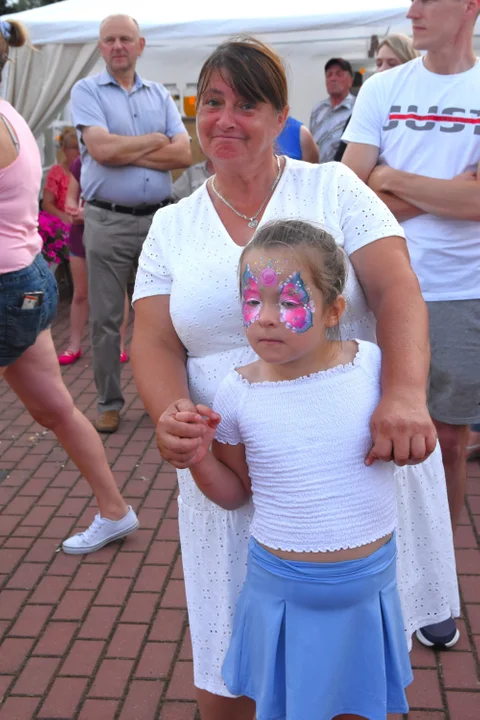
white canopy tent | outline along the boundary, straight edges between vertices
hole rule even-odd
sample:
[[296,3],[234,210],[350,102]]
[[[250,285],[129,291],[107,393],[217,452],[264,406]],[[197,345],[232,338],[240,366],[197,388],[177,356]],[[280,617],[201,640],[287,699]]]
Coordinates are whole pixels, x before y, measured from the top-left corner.
[[91,72],[98,60],[96,43],[100,21],[110,14],[133,11],[147,42],[145,53],[138,66],[139,72],[149,79],[164,82],[176,83],[181,90],[187,82],[195,82],[200,66],[213,47],[229,36],[247,33],[259,36],[276,47],[285,59],[289,70],[292,112],[305,122],[312,106],[324,93],[323,64],[330,56],[341,55],[361,64],[366,61],[372,34],[385,35],[394,27],[406,29],[405,16],[409,0],[343,0],[341,9],[332,9],[336,5],[325,0],[262,0],[244,0],[226,11],[224,2],[212,0],[206,3],[187,1],[180,4],[159,3],[155,0],[138,0],[133,4],[124,0],[65,0],[65,1],[14,15],[28,27],[32,42],[40,50],[36,53],[24,48],[12,52],[14,64],[9,65],[3,94],[25,117],[36,136],[40,136],[58,115],[68,99],[71,88],[77,80]]
[[285,59],[289,73],[292,114],[306,122],[312,105],[325,94],[323,65],[330,56],[346,57],[359,67],[367,63],[372,34],[382,37],[391,32],[409,32],[409,23],[405,18],[410,2],[406,0],[344,0],[338,8],[326,0],[245,0],[227,9],[224,2],[213,0],[203,3],[190,0],[171,5],[153,0],[139,0],[135,3],[125,0],[66,0],[45,7],[16,14],[17,18],[27,26],[33,43],[40,51],[34,52],[24,48],[13,52],[4,89],[5,96],[26,118],[35,134],[39,136],[61,111],[68,99],[71,87],[80,78],[101,67],[96,44],[100,21],[110,14],[133,12],[147,41],[147,46],[138,66],[139,73],[149,79],[165,83],[176,83],[181,90],[187,82],[195,82],[202,62],[212,49],[225,38],[243,33],[253,34],[273,45]]

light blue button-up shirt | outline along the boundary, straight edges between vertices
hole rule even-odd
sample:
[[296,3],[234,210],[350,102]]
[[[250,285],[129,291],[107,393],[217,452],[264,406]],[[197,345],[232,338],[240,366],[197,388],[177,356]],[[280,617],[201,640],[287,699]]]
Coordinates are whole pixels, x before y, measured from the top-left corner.
[[[138,136],[159,131],[171,139],[174,135],[187,132],[177,108],[168,91],[160,84],[143,80],[136,73],[134,87],[129,91],[124,90],[106,70],[99,74],[79,81],[73,87],[71,95],[71,109],[74,126],[81,132],[82,127],[102,127],[110,133],[125,136]],[[95,199],[123,205],[157,204],[172,195],[171,172],[144,168],[131,165],[111,167],[99,164],[92,158],[84,144],[80,142],[82,161],[81,182],[82,194],[87,201]]]

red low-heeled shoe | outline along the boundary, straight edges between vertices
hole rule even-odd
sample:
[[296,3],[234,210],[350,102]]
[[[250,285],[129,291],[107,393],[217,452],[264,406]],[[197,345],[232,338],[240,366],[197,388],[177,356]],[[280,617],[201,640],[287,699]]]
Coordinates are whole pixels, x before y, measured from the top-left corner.
[[124,350],[123,349],[120,353],[120,363],[123,364],[127,362],[128,362],[129,358],[128,353]]
[[69,365],[75,363],[82,355],[81,349],[76,353],[68,350],[58,356],[58,360],[60,365]]

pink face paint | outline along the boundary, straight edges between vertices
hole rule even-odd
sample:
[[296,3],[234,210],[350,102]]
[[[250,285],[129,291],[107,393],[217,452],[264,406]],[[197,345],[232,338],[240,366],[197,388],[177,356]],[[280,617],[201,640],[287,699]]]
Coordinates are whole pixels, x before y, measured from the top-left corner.
[[286,327],[296,333],[303,333],[312,327],[313,323],[313,314],[315,311],[315,306],[314,301],[310,300],[308,292],[299,272],[296,272],[288,277],[284,283],[280,286],[280,321],[284,323]]
[[264,286],[273,286],[277,285],[277,274],[273,268],[268,267],[261,271],[260,277],[261,281]]
[[249,265],[247,265],[242,277],[242,303],[243,323],[246,328],[250,327],[251,324],[257,320],[260,314],[262,304],[257,279],[250,271]]

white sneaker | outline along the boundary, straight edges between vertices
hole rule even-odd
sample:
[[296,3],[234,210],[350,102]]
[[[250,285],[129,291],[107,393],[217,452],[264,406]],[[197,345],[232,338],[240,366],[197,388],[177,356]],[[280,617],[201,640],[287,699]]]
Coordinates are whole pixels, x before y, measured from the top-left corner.
[[86,531],[74,535],[63,542],[61,547],[66,554],[85,554],[95,552],[107,544],[115,540],[122,538],[135,531],[139,525],[139,521],[132,507],[128,505],[128,512],[122,519],[115,521],[96,515],[92,523]]

